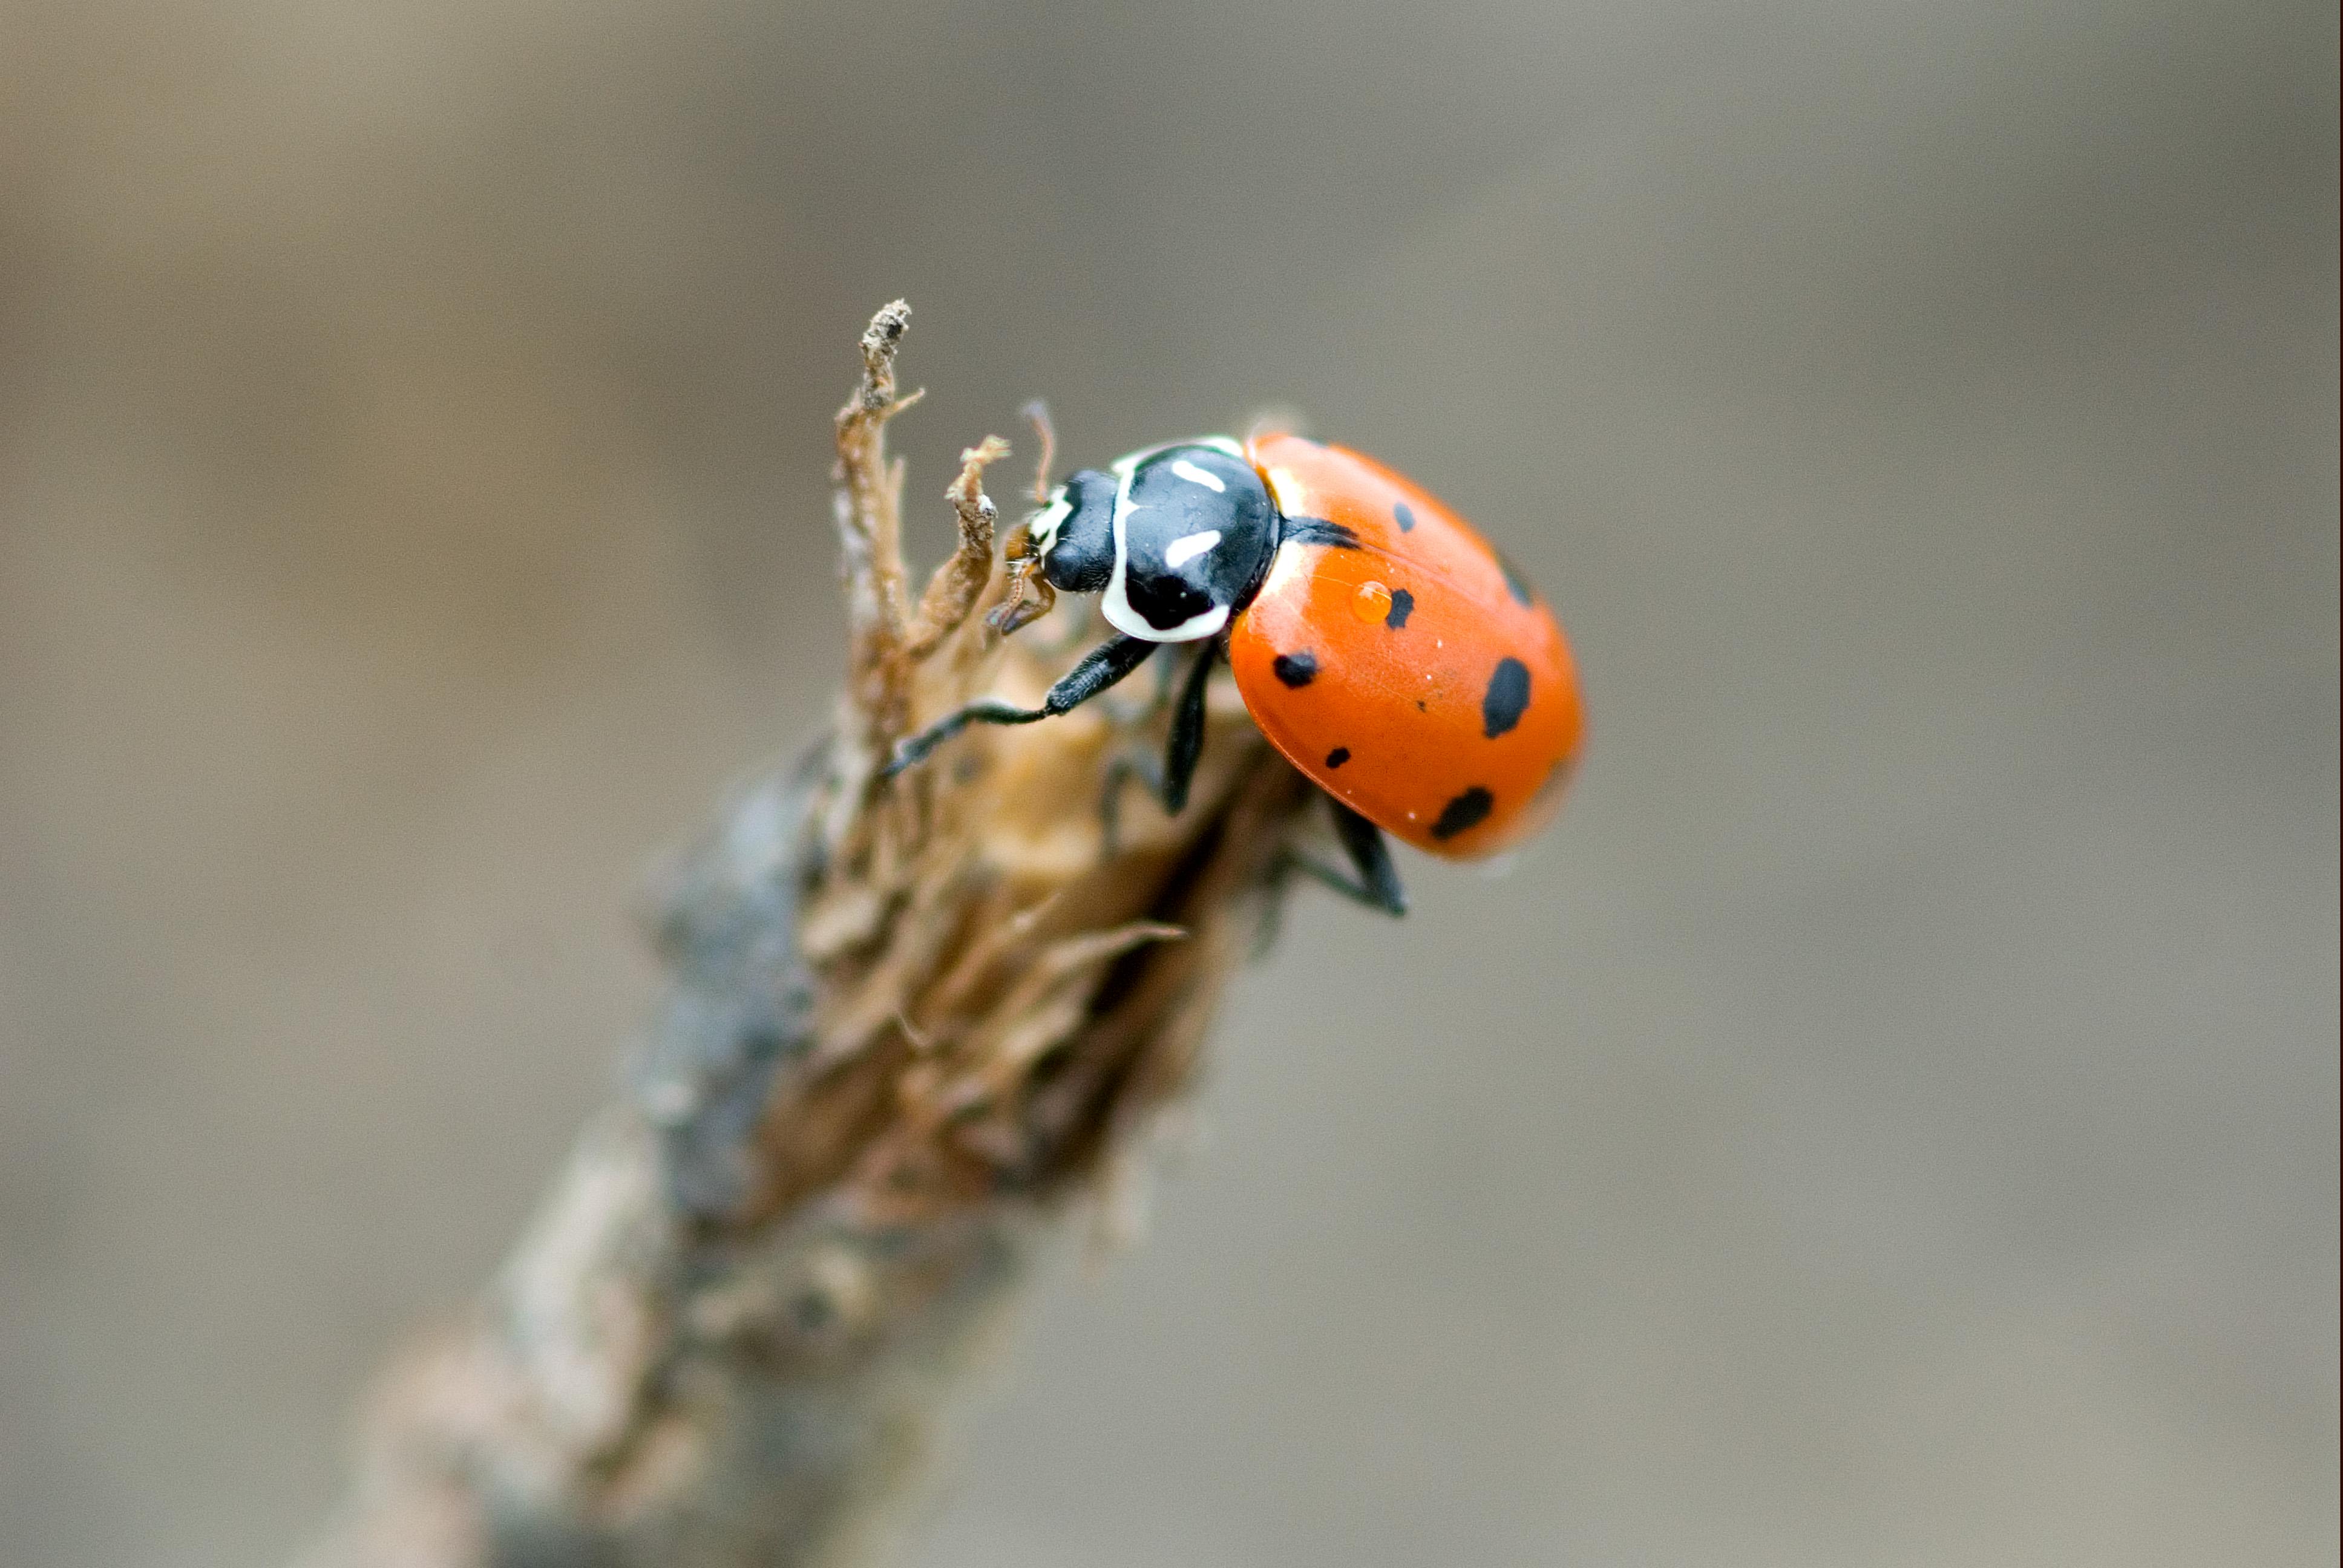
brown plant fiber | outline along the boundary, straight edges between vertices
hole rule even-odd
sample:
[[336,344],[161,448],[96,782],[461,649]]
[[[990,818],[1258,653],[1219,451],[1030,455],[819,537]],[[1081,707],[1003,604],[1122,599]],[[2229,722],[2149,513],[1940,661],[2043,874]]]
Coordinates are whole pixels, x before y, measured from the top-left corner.
[[849,614],[848,673],[834,729],[792,769],[753,784],[666,886],[657,937],[673,982],[639,1053],[631,1092],[588,1125],[533,1224],[475,1311],[393,1366],[369,1410],[348,1499],[304,1561],[318,1568],[578,1563],[706,1568],[870,1562],[888,1550],[940,1412],[1038,1243],[1130,1160],[1155,1112],[1187,1083],[1224,980],[1259,940],[1306,784],[1259,739],[1231,691],[1214,691],[1203,759],[1186,810],[1170,819],[1133,789],[1110,839],[1099,810],[1113,765],[1133,748],[1161,749],[1167,704],[1146,673],[1069,715],[1021,728],[975,728],[892,783],[880,770],[902,734],[979,694],[1032,703],[1101,630],[1076,602],[1007,642],[984,619],[1007,591],[983,472],[1009,450],[992,437],[969,450],[950,492],[959,547],[914,603],[900,557],[902,467],[886,456],[886,424],[915,399],[897,394],[894,364],[910,314],[900,301],[879,313],[861,340],[862,377],[837,420],[836,511]]

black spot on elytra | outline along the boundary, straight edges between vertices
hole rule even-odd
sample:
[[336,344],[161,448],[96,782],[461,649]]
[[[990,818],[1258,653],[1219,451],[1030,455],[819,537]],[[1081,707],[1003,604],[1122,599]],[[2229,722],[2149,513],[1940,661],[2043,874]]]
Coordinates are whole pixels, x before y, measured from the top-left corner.
[[1307,649],[1292,654],[1279,654],[1272,661],[1272,672],[1286,687],[1297,689],[1309,685],[1319,669],[1315,655]]
[[1529,703],[1531,693],[1530,671],[1520,660],[1507,657],[1500,661],[1493,671],[1484,693],[1483,707],[1485,737],[1494,739],[1514,729]]
[[1414,600],[1411,592],[1404,588],[1393,590],[1391,607],[1384,619],[1387,628],[1395,630],[1403,628],[1414,607]]
[[1402,533],[1410,532],[1415,526],[1415,518],[1412,509],[1404,501],[1394,504],[1393,510],[1394,518]]
[[1453,837],[1477,825],[1488,817],[1493,806],[1493,798],[1486,789],[1473,785],[1448,801],[1431,830],[1433,839],[1443,840]]
[[1524,608],[1534,607],[1534,590],[1517,567],[1500,552],[1496,557],[1507,587],[1513,598]]
[[1351,759],[1352,754],[1348,748],[1338,747],[1327,755],[1324,765],[1330,769],[1338,769]]

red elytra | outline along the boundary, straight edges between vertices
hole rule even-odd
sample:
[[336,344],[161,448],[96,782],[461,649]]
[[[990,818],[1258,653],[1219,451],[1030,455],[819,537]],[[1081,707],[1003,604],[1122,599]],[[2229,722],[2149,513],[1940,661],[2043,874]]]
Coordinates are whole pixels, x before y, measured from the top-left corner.
[[1522,840],[1553,815],[1584,736],[1584,711],[1574,663],[1564,633],[1542,598],[1453,509],[1406,477],[1358,452],[1282,433],[1252,439],[1245,451],[1285,518],[1321,518],[1355,535],[1355,549],[1292,539],[1281,548],[1257,595],[1232,622],[1227,650],[1240,692],[1261,730],[1302,772],[1370,821],[1426,851],[1453,859],[1489,856]]

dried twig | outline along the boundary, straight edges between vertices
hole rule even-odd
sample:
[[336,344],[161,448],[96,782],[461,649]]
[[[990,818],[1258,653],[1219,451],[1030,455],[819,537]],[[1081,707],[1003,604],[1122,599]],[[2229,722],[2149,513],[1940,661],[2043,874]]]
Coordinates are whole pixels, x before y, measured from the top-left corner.
[[862,339],[863,377],[838,420],[837,509],[850,608],[848,682],[838,730],[793,769],[754,785],[671,880],[657,935],[675,983],[642,1050],[633,1094],[589,1125],[536,1222],[477,1312],[391,1371],[374,1406],[349,1503],[306,1561],[319,1567],[569,1563],[703,1568],[866,1562],[880,1548],[980,1328],[1009,1297],[1032,1244],[1133,1150],[1151,1114],[1185,1084],[1223,980],[1257,940],[1281,845],[1307,788],[1257,737],[1232,696],[1213,705],[1204,763],[1182,815],[1128,814],[1111,845],[1091,809],[1125,747],[1160,742],[1161,715],[1094,705],[1041,726],[971,731],[911,775],[882,784],[877,766],[907,727],[987,689],[1030,700],[1061,670],[1030,638],[1005,642],[975,612],[1003,598],[981,472],[1007,448],[992,438],[968,451],[952,491],[960,548],[910,610],[900,556],[900,469],[884,453],[906,307],[882,309]]
[[996,508],[980,488],[984,467],[1010,454],[1008,442],[990,435],[978,447],[962,450],[962,471],[945,495],[955,509],[960,529],[960,548],[930,580],[903,645],[903,657],[912,660],[925,659],[948,635],[963,624],[993,572]]

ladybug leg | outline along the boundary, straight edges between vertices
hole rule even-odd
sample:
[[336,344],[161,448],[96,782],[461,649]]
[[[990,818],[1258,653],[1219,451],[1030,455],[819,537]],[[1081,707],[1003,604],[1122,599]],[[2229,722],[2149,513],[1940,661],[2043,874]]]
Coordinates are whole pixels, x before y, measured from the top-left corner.
[[1107,700],[1106,710],[1118,727],[1135,726],[1169,701],[1176,669],[1176,660],[1169,658],[1156,660],[1151,667],[1151,690],[1141,697],[1127,697],[1129,688]]
[[1070,672],[1051,688],[1040,708],[1027,709],[997,699],[983,699],[970,703],[900,744],[881,777],[892,778],[924,759],[935,748],[972,724],[1016,725],[1034,722],[1068,712],[1131,674],[1156,650],[1158,643],[1121,635],[1086,655]]
[[1381,829],[1329,794],[1328,800],[1337,835],[1357,875],[1355,880],[1301,852],[1289,850],[1286,858],[1291,866],[1345,898],[1398,918],[1407,912],[1407,900]]
[[1200,757],[1204,736],[1206,699],[1211,672],[1219,650],[1214,644],[1200,649],[1180,690],[1161,768],[1142,753],[1120,757],[1108,768],[1101,812],[1108,854],[1115,853],[1119,840],[1121,793],[1125,783],[1135,778],[1159,802],[1168,815],[1178,815],[1185,807]]
[[1206,699],[1211,673],[1217,656],[1217,647],[1207,644],[1195,657],[1172,719],[1158,794],[1167,814],[1177,815],[1184,809],[1202,751],[1205,729]]

